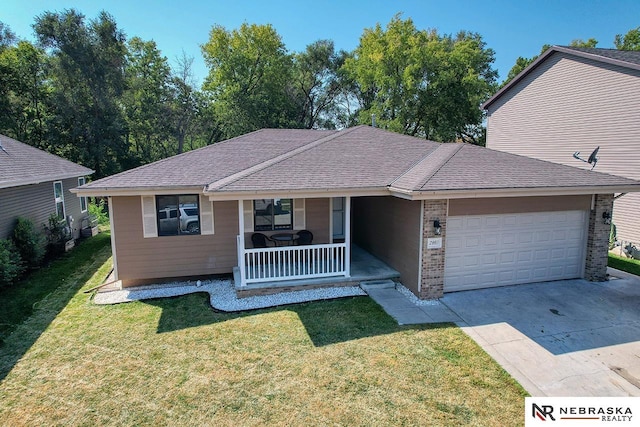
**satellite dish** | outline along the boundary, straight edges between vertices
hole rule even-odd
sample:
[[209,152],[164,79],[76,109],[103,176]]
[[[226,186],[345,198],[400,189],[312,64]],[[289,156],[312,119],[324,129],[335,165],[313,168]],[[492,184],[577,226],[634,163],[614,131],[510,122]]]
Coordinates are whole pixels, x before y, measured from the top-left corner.
[[598,160],[597,156],[599,149],[599,145],[591,154],[588,159],[588,163],[593,165],[594,168]]
[[600,147],[598,145],[591,154],[588,159],[589,160],[586,160],[580,157],[580,152],[574,152],[573,157],[576,159],[592,165],[592,170],[594,169],[597,163],[598,159],[597,155]]

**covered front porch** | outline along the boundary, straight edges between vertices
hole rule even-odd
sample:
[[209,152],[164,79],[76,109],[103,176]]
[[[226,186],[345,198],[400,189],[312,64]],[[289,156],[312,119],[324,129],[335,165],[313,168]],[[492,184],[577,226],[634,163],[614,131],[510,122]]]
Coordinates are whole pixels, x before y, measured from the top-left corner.
[[[358,246],[352,244],[350,252],[350,272],[349,276],[337,272],[333,275],[328,274],[324,276],[305,275],[296,277],[288,276],[273,276],[265,280],[260,279],[252,280],[242,286],[241,272],[240,267],[234,267],[233,274],[236,292],[240,296],[261,295],[278,292],[336,286],[357,286],[360,282],[379,280],[396,280],[400,278],[400,273]],[[274,273],[291,271],[295,272],[297,267],[282,263],[266,267],[266,270]],[[245,275],[249,274],[248,269],[252,267],[245,266]],[[307,268],[314,271],[310,264]]]
[[[238,201],[238,222],[239,232],[236,238],[236,265],[233,270],[235,290],[239,296],[245,296],[321,287],[358,285],[360,282],[391,279],[410,279],[418,272],[419,265],[411,236],[417,235],[414,222],[418,221],[420,203],[405,202],[415,209],[410,210],[410,215],[404,215],[407,206],[398,206],[391,197],[344,196],[334,194],[323,197]],[[296,234],[312,232],[313,241],[301,240]],[[395,223],[408,224],[405,228],[395,227]],[[254,241],[255,234],[262,234],[260,241]]]

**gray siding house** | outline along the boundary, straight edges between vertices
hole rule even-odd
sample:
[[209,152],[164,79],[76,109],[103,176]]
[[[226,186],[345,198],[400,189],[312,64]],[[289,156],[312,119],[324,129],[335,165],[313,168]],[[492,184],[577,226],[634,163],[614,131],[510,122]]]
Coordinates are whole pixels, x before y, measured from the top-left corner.
[[[578,48],[554,46],[544,53],[483,105],[488,112],[487,135],[487,147],[493,149],[590,170],[592,166],[572,157],[575,152],[587,159],[596,147],[600,147],[596,171],[640,180],[640,52],[590,48]],[[618,239],[640,243],[640,193],[628,193],[616,199],[613,211],[613,222],[616,226]]]
[[71,222],[74,238],[79,237],[83,219],[87,216],[87,198],[79,198],[72,194],[69,190],[85,183],[86,177],[95,171],[2,135],[0,135],[0,215],[0,239],[9,237],[14,229],[16,218],[20,216],[32,220],[37,229],[41,230],[41,225],[47,224],[50,214],[55,213]]
[[[109,196],[115,286],[125,287],[157,283],[164,279],[233,274],[238,296],[308,287],[358,285],[357,254],[364,250],[397,271],[399,280],[420,298],[440,298],[444,292],[584,277],[590,280],[605,280],[609,227],[603,217],[611,211],[613,193],[640,191],[640,182],[465,144],[442,144],[366,126],[359,126],[339,131],[282,129],[263,129],[89,183],[71,191],[80,196]],[[314,239],[303,241],[298,233],[311,232]]]

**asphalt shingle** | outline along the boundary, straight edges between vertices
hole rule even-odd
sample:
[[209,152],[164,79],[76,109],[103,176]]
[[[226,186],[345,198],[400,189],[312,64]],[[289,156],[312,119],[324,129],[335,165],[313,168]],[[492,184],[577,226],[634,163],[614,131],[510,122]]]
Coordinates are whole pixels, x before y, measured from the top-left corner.
[[0,188],[5,188],[42,182],[89,175],[95,172],[90,169],[3,135],[0,135],[0,145],[4,148],[0,152]]
[[200,187],[208,193],[250,193],[316,190],[355,189],[393,190],[402,192],[546,188],[640,186],[639,182],[614,176],[551,163],[465,144],[444,144],[366,126],[359,126],[340,131],[290,130],[264,129],[96,181],[82,187],[97,195],[120,189],[175,189],[183,187]]

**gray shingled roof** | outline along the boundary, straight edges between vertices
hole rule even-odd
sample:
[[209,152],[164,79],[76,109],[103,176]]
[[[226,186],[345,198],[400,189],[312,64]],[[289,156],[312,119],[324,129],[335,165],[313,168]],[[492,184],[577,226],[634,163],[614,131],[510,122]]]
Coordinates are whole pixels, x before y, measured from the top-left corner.
[[534,61],[497,92],[482,105],[482,108],[486,109],[504,94],[553,54],[559,52],[599,62],[611,64],[625,68],[640,70],[640,51],[625,51],[614,49],[590,48],[582,48],[566,46],[552,46],[543,53]]
[[640,192],[640,182],[624,178],[552,163],[465,144],[442,144],[366,126],[359,126],[340,131],[286,130],[265,129],[245,135],[96,181],[80,188],[84,193],[97,195],[126,190],[142,191],[147,190],[161,191],[188,187],[201,189],[211,194],[264,193],[298,191],[363,190],[396,191],[405,193],[497,190],[548,189],[581,189],[586,192],[591,188],[610,188],[613,193],[618,188],[637,188]]
[[640,51],[631,51],[614,49],[594,48],[585,48],[566,46],[560,46],[568,51],[581,52],[604,58],[607,58],[630,64],[635,64],[640,65]]
[[5,188],[76,177],[89,175],[95,172],[90,169],[8,137],[0,134],[0,144],[5,149],[0,151],[0,188]]
[[104,189],[159,188],[204,187],[213,182],[223,179],[306,145],[326,136],[332,135],[338,131],[321,131],[264,129],[165,159],[98,180],[82,187],[88,189]]

